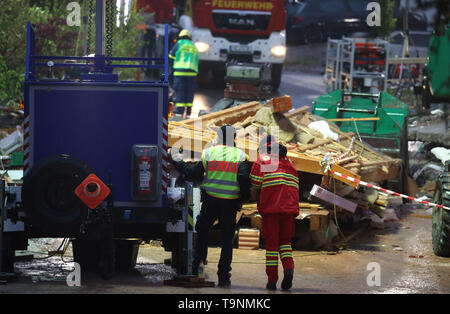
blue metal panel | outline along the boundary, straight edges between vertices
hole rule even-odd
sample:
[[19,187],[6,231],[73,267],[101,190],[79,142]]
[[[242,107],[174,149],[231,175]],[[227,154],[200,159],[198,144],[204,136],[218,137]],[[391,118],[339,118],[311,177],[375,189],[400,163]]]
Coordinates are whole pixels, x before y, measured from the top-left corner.
[[160,128],[159,127],[158,90],[132,87],[103,90],[101,86],[96,88],[40,89],[36,90],[34,95],[33,122],[33,164],[47,157],[57,154],[68,154],[78,157],[91,165],[96,173],[104,182],[108,182],[108,174],[110,171],[114,187],[114,200],[120,202],[130,202],[130,174],[131,156],[130,152],[133,144],[148,144],[159,145]]

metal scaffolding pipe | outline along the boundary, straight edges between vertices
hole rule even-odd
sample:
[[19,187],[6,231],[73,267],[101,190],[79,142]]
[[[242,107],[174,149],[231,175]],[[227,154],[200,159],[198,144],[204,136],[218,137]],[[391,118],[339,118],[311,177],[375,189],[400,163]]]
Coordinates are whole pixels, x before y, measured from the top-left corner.
[[96,0],[96,56],[105,55],[105,1],[107,0]]

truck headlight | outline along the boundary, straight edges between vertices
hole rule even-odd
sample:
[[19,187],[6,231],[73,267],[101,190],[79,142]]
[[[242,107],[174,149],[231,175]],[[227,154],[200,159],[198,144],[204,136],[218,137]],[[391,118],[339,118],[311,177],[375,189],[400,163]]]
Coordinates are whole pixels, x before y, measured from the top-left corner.
[[287,47],[279,45],[281,46],[275,46],[270,49],[272,50],[270,50],[273,55],[279,57],[284,57],[286,54],[286,48]]
[[206,43],[202,42],[195,42],[195,46],[196,46],[199,52],[199,53],[203,53],[209,50],[210,49],[210,45]]

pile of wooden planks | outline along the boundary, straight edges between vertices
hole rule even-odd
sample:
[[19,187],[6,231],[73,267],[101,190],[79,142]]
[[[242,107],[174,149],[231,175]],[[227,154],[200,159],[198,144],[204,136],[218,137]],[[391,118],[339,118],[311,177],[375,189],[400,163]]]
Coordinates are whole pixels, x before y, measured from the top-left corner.
[[[336,217],[343,221],[353,221],[354,215],[364,212],[372,212],[382,217],[387,205],[387,196],[378,193],[374,196],[370,192],[359,188],[357,183],[338,176],[332,176],[337,180],[331,180],[331,175],[324,176],[322,164],[325,155],[329,152],[334,160],[331,169],[353,178],[375,183],[395,178],[400,170],[402,161],[387,156],[362,143],[356,134],[341,132],[334,123],[327,121],[330,130],[338,136],[334,139],[325,138],[323,134],[309,127],[310,123],[325,120],[310,113],[310,108],[305,106],[285,113],[275,113],[270,123],[276,122],[287,132],[295,133],[291,141],[282,143],[288,148],[288,157],[299,172],[308,173],[319,177],[320,184],[312,194],[321,190],[322,199],[312,196],[311,203],[304,202],[299,204],[300,208],[298,220],[309,219],[310,230],[322,232],[328,228],[330,220],[334,221]],[[187,160],[191,160],[191,156],[199,158],[202,151],[207,147],[214,145],[217,129],[226,124],[232,124],[237,130],[236,145],[247,153],[251,162],[257,161],[258,153],[258,146],[262,137],[267,135],[269,131],[261,116],[267,115],[267,107],[255,101],[249,103],[204,115],[200,117],[176,122],[169,122],[169,147],[175,148],[180,147],[184,150],[192,153]],[[252,228],[261,229],[261,220],[255,204],[244,204],[243,209],[238,213],[237,221],[243,217],[250,218]]]
[[[199,154],[207,147],[214,144],[217,128],[225,124],[238,124],[253,116],[263,106],[258,102],[252,102],[250,103],[205,115],[195,119],[184,120],[180,122],[169,122],[169,147],[183,148],[184,151],[190,151]],[[302,171],[319,175],[323,175],[323,170],[320,163],[324,156],[315,156],[312,154],[308,154],[308,150],[297,150],[288,145],[288,156],[298,171]],[[264,134],[263,132],[259,132],[257,137],[249,134],[245,134],[237,137],[236,142],[237,146],[248,154],[251,162],[257,161],[259,140]],[[331,169],[352,177],[358,179],[361,177],[355,172],[350,171],[336,163]],[[335,178],[352,186],[357,187],[356,183],[335,175]],[[320,146],[330,142],[326,139]]]
[[[297,128],[297,134],[304,138],[306,143],[301,143],[297,137],[295,142],[285,143],[288,150],[288,156],[299,171],[319,174],[323,173],[320,163],[327,152],[332,151],[332,157],[340,158],[333,166],[335,170],[352,177],[368,181],[379,182],[391,179],[396,177],[402,161],[398,159],[394,159],[378,152],[353,137],[357,136],[352,133],[343,133],[333,123],[329,122],[330,129],[338,135],[338,141],[327,138],[307,127],[312,122],[324,119],[310,114],[309,107],[305,106],[290,111],[283,116]],[[249,103],[179,122],[169,122],[169,147],[178,142],[196,152],[200,152],[215,139],[217,129],[223,125],[228,124],[234,125],[237,130],[237,146],[248,153],[251,161],[256,161],[258,144],[261,137],[267,134],[263,127],[254,123],[253,119],[259,110],[266,107],[255,101]],[[336,177],[337,179],[355,186],[348,181]]]
[[[306,219],[310,219],[310,230],[315,230],[326,229],[328,223],[329,211],[325,209],[322,205],[313,203],[299,202],[299,208],[300,212],[296,219],[301,220]],[[258,213],[257,206],[256,202],[242,205],[242,209],[239,213],[237,218],[237,222],[244,217],[250,219],[251,223],[250,224],[252,228],[261,229],[262,217]]]

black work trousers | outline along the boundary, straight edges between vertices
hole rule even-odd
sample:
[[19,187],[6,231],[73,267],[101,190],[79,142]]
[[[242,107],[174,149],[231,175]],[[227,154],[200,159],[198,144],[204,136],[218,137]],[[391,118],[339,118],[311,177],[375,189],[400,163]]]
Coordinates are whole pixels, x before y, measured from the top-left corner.
[[236,226],[236,214],[240,206],[239,200],[228,200],[211,197],[205,193],[203,200],[202,207],[195,226],[197,233],[197,237],[195,245],[194,262],[193,260],[194,273],[201,261],[206,261],[208,249],[208,240],[209,232],[215,221],[217,218],[219,221],[219,226],[221,233],[221,252],[217,275],[218,275],[219,281],[226,281],[231,277],[230,273],[231,269],[233,243],[233,239]]

